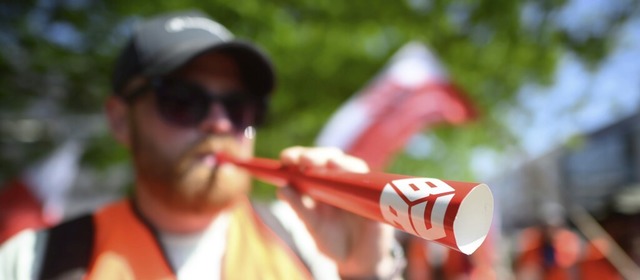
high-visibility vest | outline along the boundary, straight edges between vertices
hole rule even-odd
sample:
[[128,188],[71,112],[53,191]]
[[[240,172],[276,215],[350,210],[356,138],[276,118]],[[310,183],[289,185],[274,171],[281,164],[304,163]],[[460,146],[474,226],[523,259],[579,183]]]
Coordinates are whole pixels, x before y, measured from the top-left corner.
[[[517,271],[524,270],[531,266],[539,268],[542,272],[543,279],[556,280],[575,279],[577,274],[576,265],[579,259],[581,248],[579,236],[568,229],[564,228],[557,228],[550,237],[545,237],[545,229],[536,227],[532,227],[524,230],[521,235],[523,240],[522,249],[516,259],[515,267]],[[550,238],[550,240],[545,239]]]
[[[176,279],[176,274],[171,267],[154,232],[136,213],[130,200],[123,200],[99,210],[92,216],[94,234],[89,261],[86,267],[86,279]],[[231,211],[225,253],[222,265],[222,279],[310,279],[311,275],[302,262],[287,245],[256,216],[249,202],[244,200],[237,203]],[[48,254],[55,258],[55,254]]]

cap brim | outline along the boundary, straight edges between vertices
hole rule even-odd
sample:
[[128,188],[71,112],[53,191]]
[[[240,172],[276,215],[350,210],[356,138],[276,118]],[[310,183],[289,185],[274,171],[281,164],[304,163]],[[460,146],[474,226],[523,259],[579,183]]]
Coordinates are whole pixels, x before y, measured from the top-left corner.
[[192,41],[179,47],[173,48],[170,53],[165,53],[162,58],[156,58],[154,65],[150,65],[143,71],[146,76],[159,76],[166,75],[180,68],[199,56],[206,53],[217,51],[223,52],[229,54],[235,59],[239,66],[244,84],[248,87],[250,91],[263,95],[271,93],[275,85],[275,74],[272,63],[263,52],[250,43],[237,40],[225,42],[213,44],[209,41],[205,42]]

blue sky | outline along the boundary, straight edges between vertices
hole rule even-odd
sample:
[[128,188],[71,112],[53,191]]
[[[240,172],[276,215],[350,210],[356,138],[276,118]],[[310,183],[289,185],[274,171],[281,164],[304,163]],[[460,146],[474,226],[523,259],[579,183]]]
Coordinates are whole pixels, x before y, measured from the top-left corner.
[[[524,85],[518,95],[519,106],[507,109],[504,116],[508,125],[515,134],[520,136],[520,146],[513,148],[514,152],[506,153],[479,148],[472,164],[474,171],[481,180],[495,176],[511,163],[535,158],[560,145],[570,137],[599,129],[636,112],[640,103],[640,18],[633,18],[627,22],[615,36],[616,40],[614,49],[595,70],[590,70],[573,54],[569,52],[565,53],[560,60],[553,85],[549,87],[545,87],[533,84]],[[568,30],[576,39],[603,32],[603,22],[619,9],[630,8],[629,1],[578,0],[568,2],[565,8],[555,15],[559,25]]]
[[[544,88],[531,85],[524,86],[519,95],[520,104],[532,116],[528,119],[515,121],[512,125],[513,130],[523,133],[522,144],[524,149],[531,155],[539,155],[568,137],[577,133],[592,131],[625,117],[637,110],[640,94],[640,20],[635,20],[625,26],[624,31],[618,40],[616,49],[602,64],[595,72],[590,72],[580,60],[571,53],[566,54],[560,62],[555,84],[549,88]],[[517,112],[508,112],[517,119],[521,114]],[[528,126],[521,126],[524,122]]]

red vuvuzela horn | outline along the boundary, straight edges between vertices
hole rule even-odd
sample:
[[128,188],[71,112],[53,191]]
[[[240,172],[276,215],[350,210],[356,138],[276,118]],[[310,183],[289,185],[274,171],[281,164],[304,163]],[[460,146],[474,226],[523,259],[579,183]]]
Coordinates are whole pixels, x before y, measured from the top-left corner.
[[433,241],[467,254],[473,253],[483,242],[489,231],[493,215],[493,197],[489,188],[484,184],[443,180],[431,178],[414,177],[380,172],[359,173],[325,170],[313,170],[302,171],[284,166],[278,161],[270,159],[256,158],[241,160],[218,154],[218,160],[222,163],[227,162],[246,169],[256,178],[278,186],[289,185],[317,200],[376,221],[387,223],[401,230],[425,239]]

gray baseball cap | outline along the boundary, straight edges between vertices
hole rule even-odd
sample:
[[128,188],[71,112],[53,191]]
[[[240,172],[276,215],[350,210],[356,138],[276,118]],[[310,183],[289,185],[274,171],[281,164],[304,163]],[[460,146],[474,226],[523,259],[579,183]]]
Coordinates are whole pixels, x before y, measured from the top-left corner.
[[160,15],[141,22],[135,28],[131,37],[118,58],[112,74],[112,90],[116,95],[120,95],[129,81],[139,75],[150,78],[166,75],[179,68],[194,58],[203,53],[215,50],[223,51],[233,56],[239,65],[244,84],[251,92],[261,95],[266,95],[272,92],[275,84],[275,73],[271,62],[265,53],[249,42],[235,39],[232,33],[223,26],[201,12],[197,11],[187,11]]

